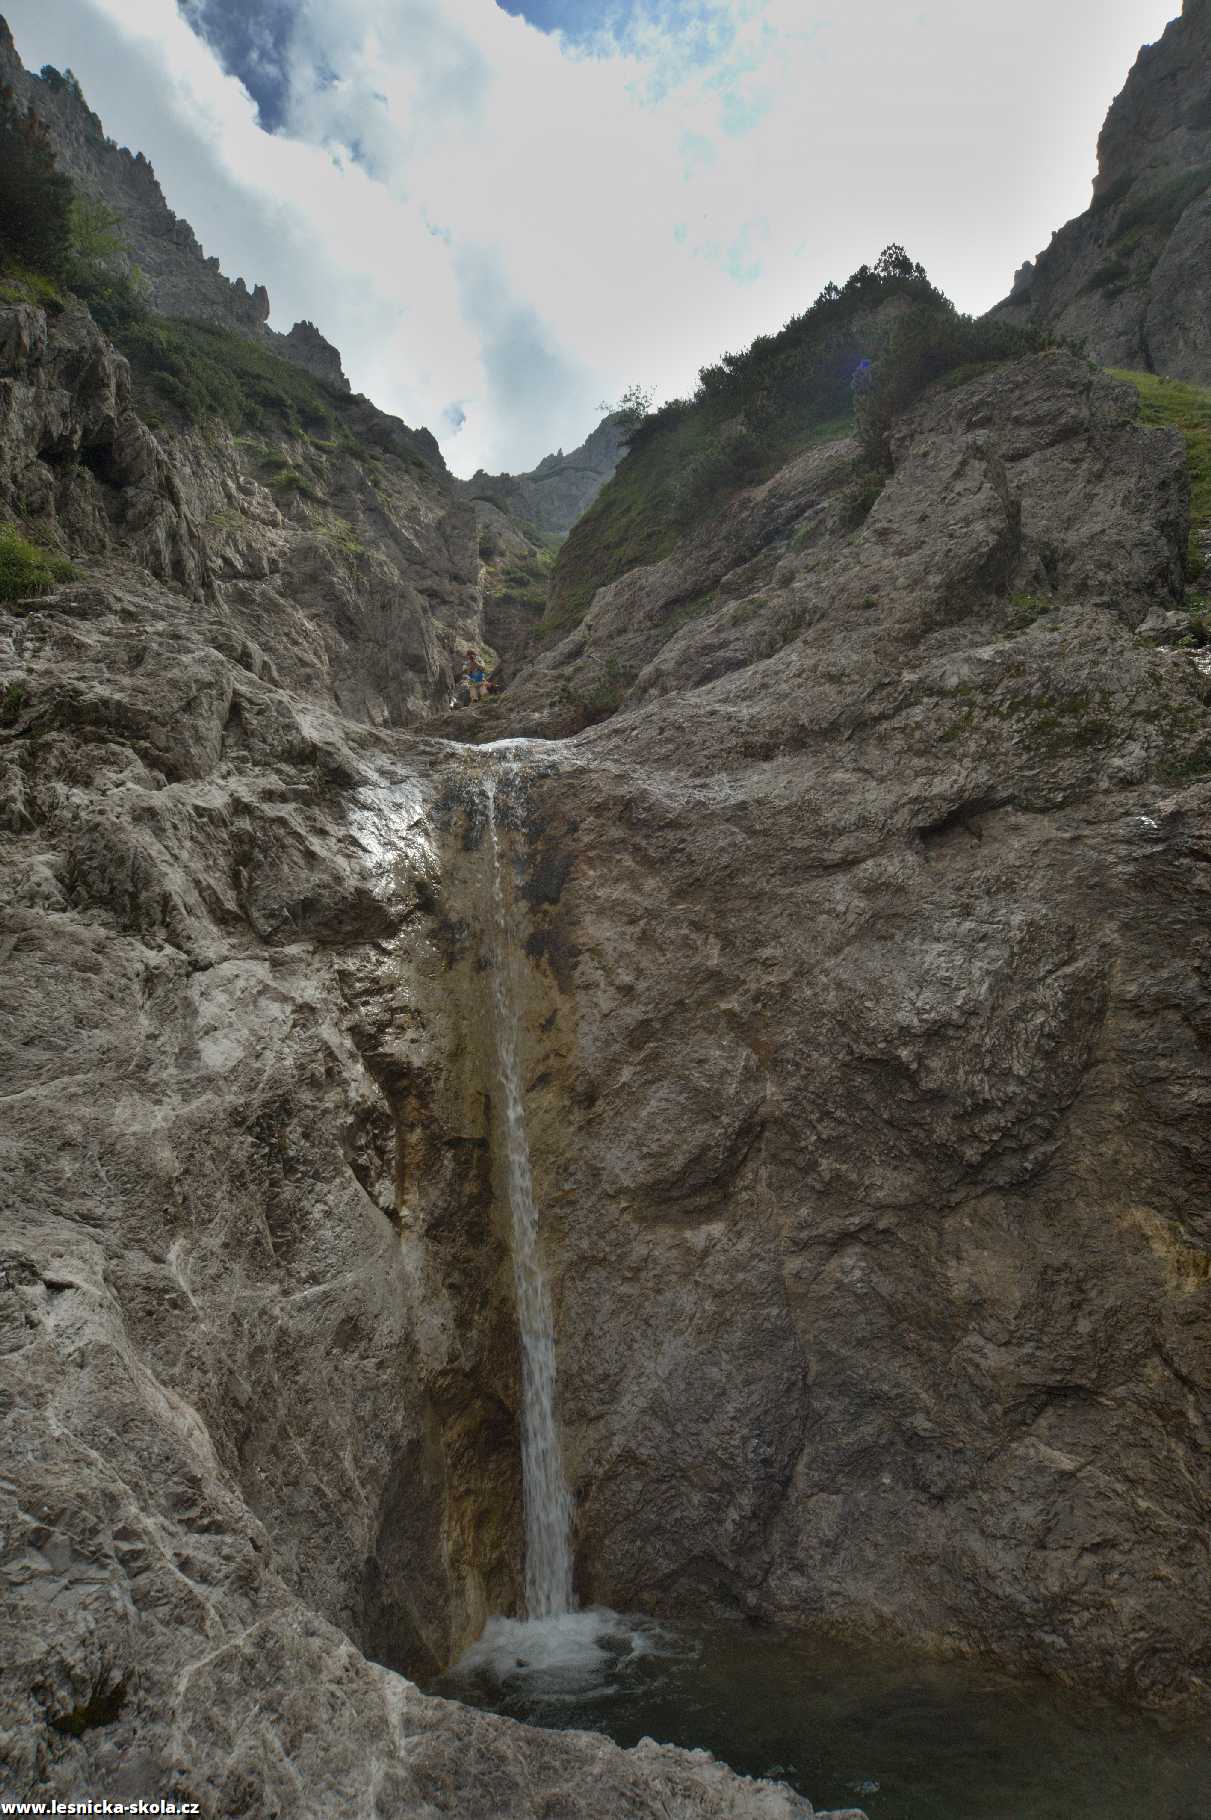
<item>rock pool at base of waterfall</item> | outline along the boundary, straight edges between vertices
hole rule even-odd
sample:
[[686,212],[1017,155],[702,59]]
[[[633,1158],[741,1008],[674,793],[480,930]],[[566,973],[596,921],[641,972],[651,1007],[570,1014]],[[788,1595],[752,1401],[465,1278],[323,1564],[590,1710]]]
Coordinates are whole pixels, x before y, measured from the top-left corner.
[[708,1751],[741,1773],[784,1780],[822,1809],[860,1806],[872,1820],[1206,1820],[1211,1810],[1211,1738],[1206,1727],[1166,1721],[1040,1682],[1018,1679],[969,1663],[924,1661],[865,1646],[741,1625],[667,1623],[590,1609],[535,1623],[496,1618],[450,1673],[426,1690],[547,1728],[595,1730],[628,1747],[643,1737]]

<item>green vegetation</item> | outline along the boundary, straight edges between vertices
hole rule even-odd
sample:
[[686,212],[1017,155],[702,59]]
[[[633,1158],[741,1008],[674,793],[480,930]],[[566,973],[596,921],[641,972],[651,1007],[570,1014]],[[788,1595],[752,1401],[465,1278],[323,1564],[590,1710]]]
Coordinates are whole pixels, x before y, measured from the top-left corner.
[[646,419],[650,412],[655,393],[653,388],[645,387],[638,383],[629,385],[616,403],[601,401],[598,407],[602,413],[613,418],[619,428],[628,433],[633,433]]
[[939,293],[916,302],[895,317],[872,363],[870,383],[856,388],[854,402],[858,439],[870,468],[889,467],[888,437],[893,422],[930,384],[948,374],[968,369],[977,371],[1036,352],[1049,345],[1046,337],[1036,330],[1021,329],[1002,322],[962,315]]
[[44,551],[21,536],[12,525],[0,525],[0,602],[10,602],[44,595],[58,583],[74,579],[74,569],[66,559]]
[[309,528],[312,535],[335,551],[354,561],[367,555],[366,547],[358,537],[350,523],[331,508],[323,507],[309,515]]
[[115,330],[114,339],[130,360],[138,384],[165,402],[192,425],[215,417],[236,431],[287,431],[299,437],[308,433],[339,441],[349,440],[340,423],[335,406],[339,395],[304,369],[282,359],[250,338],[216,326],[177,319],[152,318],[127,323]]
[[8,262],[0,275],[0,304],[27,304],[57,312],[63,309],[65,300],[62,289],[53,279],[14,262]]
[[23,684],[11,681],[0,690],[0,727],[8,727],[14,725],[19,718],[26,701],[26,690]]
[[1191,534],[1187,557],[1187,579],[1196,582],[1203,568],[1201,541],[1211,527],[1211,389],[1150,374],[1113,368],[1112,377],[1131,383],[1139,393],[1143,422],[1177,428],[1184,437],[1191,483]]
[[1044,346],[1039,334],[961,317],[900,246],[889,246],[873,267],[863,266],[843,286],[827,285],[810,309],[777,332],[702,369],[693,399],[675,401],[643,417],[632,429],[627,456],[564,543],[555,566],[544,631],[558,634],[579,622],[598,587],[669,554],[688,529],[713,515],[732,491],[764,480],[793,454],[816,442],[836,440],[857,431],[862,453],[849,510],[850,523],[859,524],[879,493],[887,468],[887,434],[892,420],[928,383],[957,368],[973,370]]
[[590,672],[578,667],[568,682],[559,684],[554,699],[574,718],[571,730],[578,731],[610,717],[621,707],[633,676],[622,667],[616,658],[610,656],[603,669]]
[[288,465],[278,469],[268,483],[271,490],[283,494],[297,494],[310,499],[319,497],[306,477],[296,469]]
[[0,264],[21,266],[55,280],[65,279],[70,247],[70,216],[74,191],[69,178],[59,171],[44,125],[31,113],[22,113],[8,89],[0,91]]
[[1055,610],[1057,604],[1051,597],[1024,592],[1010,594],[1010,613],[1008,621],[1009,630],[1014,633],[1026,630],[1037,621]]
[[77,191],[72,197],[68,218],[69,249],[65,267],[65,280],[69,288],[85,300],[96,323],[110,333],[147,316],[149,305],[149,286],[137,267],[128,265],[119,216],[105,204]]
[[[527,553],[507,559],[503,567],[489,571],[487,582],[493,597],[506,603],[518,605],[540,614],[546,606],[551,573],[555,563],[558,547],[556,542],[539,548],[534,543]],[[489,563],[495,553],[495,541],[489,532],[486,540],[481,532],[481,552]]]
[[[97,322],[107,330],[146,314],[146,286],[138,270],[127,263],[117,215],[105,205],[79,191],[58,167],[44,125],[31,113],[21,113],[10,91],[0,91],[0,262],[6,294],[15,301],[30,301],[56,308],[63,306],[65,291],[73,291],[87,302]],[[57,78],[53,86],[78,86],[69,72],[63,77],[48,68],[45,76]]]
[[[282,359],[249,337],[198,322],[151,317],[146,280],[129,262],[117,214],[79,189],[56,166],[54,152],[41,121],[19,109],[10,92],[0,90],[0,297],[62,309],[68,292],[80,297],[130,361],[146,415],[161,423],[163,408],[192,425],[217,420],[233,429],[306,435],[326,451],[362,448],[342,424],[338,410],[341,395],[300,367]],[[47,67],[42,76],[53,87],[79,89],[70,71],[61,74]],[[427,468],[419,454],[404,457],[412,467]],[[307,490],[299,476],[292,490]]]
[[[887,477],[886,467],[881,464],[858,467],[847,491],[844,501],[843,521],[850,530],[857,529],[865,520],[881,493]],[[802,547],[796,540],[792,540],[792,548]]]

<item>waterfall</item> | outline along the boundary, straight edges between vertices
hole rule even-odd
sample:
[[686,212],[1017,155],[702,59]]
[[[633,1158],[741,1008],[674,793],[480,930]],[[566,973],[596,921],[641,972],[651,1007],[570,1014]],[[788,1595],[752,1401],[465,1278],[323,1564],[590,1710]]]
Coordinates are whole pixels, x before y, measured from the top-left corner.
[[491,874],[492,910],[492,991],[497,1055],[501,1092],[505,1171],[512,1226],[512,1250],[522,1362],[522,1468],[525,1532],[525,1599],[529,1620],[557,1617],[572,1610],[571,1499],[563,1475],[556,1424],[554,1323],[548,1284],[542,1268],[537,1241],[538,1212],[535,1203],[521,1087],[518,1048],[520,995],[516,972],[516,948],[510,937],[496,819],[496,778],[489,773],[483,783]]

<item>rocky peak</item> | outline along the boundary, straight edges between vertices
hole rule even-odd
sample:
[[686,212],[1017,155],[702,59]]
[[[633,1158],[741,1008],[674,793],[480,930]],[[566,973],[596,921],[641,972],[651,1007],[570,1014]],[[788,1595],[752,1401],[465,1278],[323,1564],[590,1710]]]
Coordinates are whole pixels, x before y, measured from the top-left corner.
[[207,256],[190,223],[171,211],[149,159],[107,138],[100,118],[90,108],[74,78],[49,68],[40,77],[24,69],[7,22],[0,16],[0,85],[44,122],[62,169],[83,189],[113,209],[120,219],[132,262],[148,282],[151,305],[158,313],[211,323],[265,340],[280,355],[344,391],[349,391],[339,352],[309,322],[299,323],[286,336],[269,329],[270,299],[266,286],[223,275],[217,256]]
[[1017,272],[1011,296],[995,312],[1010,321],[1027,322],[1085,340],[1090,355],[1105,364],[1139,368],[1199,382],[1211,381],[1211,332],[1206,303],[1207,272],[1211,269],[1211,0],[1187,0],[1180,18],[1171,22],[1157,43],[1143,47],[1124,87],[1112,105],[1099,140],[1098,167],[1090,208],[1057,231],[1047,249]]
[[532,471],[518,475],[491,475],[480,469],[470,480],[460,483],[467,496],[544,535],[563,537],[611,477],[624,451],[624,435],[614,415],[604,418],[579,447],[565,455],[562,449],[545,456]]
[[341,390],[349,391],[349,383],[343,372],[339,350],[323,336],[312,322],[305,320],[295,323],[287,336],[279,338],[285,345],[278,351],[290,350],[288,356],[317,376],[326,380]]
[[1181,168],[1196,169],[1206,162],[1211,124],[1211,7],[1206,0],[1187,0],[1180,17],[1172,21],[1158,42],[1143,47],[1124,87],[1111,106],[1098,143],[1098,171],[1093,190],[1093,205],[1111,202],[1142,177]]

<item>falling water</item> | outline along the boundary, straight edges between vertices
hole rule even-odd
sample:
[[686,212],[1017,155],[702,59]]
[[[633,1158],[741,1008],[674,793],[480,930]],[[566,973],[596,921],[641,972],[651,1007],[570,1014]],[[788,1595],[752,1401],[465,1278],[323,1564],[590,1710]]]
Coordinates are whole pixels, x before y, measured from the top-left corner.
[[526,1548],[525,1591],[527,1616],[532,1620],[557,1617],[572,1610],[571,1501],[562,1470],[556,1425],[554,1328],[550,1294],[538,1252],[536,1210],[520,1082],[514,945],[510,942],[496,820],[496,778],[490,774],[483,780],[491,867],[492,905],[492,984],[496,1040],[502,1096],[506,1177],[512,1224],[512,1248],[522,1359],[522,1466]]

